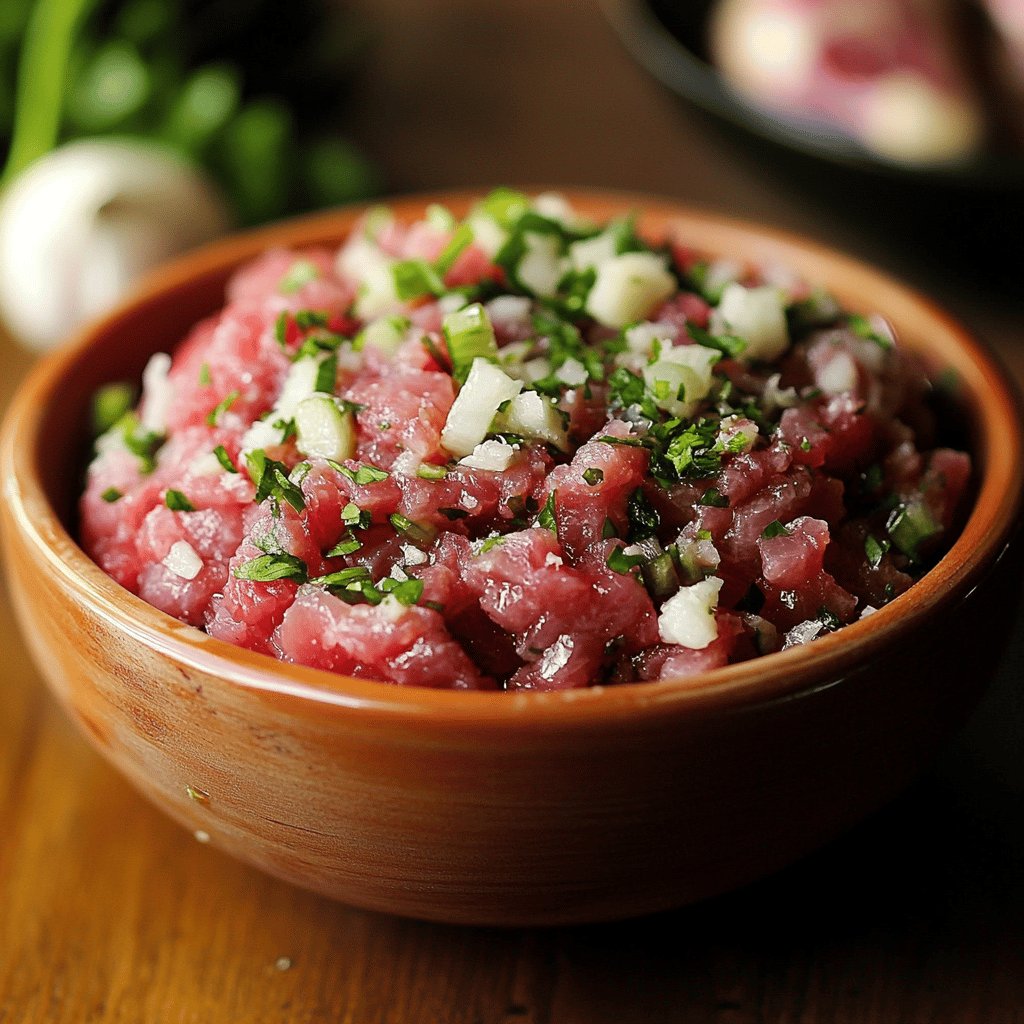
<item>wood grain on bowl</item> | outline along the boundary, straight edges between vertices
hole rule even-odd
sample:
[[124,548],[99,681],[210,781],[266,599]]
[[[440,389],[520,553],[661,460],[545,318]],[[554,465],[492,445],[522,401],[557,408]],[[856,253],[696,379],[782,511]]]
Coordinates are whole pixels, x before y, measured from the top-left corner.
[[[644,197],[580,192],[569,196],[584,214],[601,220],[633,208],[649,235],[673,231],[709,253],[785,264],[832,289],[852,310],[882,310],[935,367],[954,371],[979,475],[976,504],[959,540],[941,562],[907,593],[870,618],[801,648],[715,671],[702,679],[550,694],[466,693],[405,689],[288,666],[217,641],[148,607],[104,575],[74,542],[72,513],[85,453],[89,396],[98,384],[138,373],[151,352],[171,347],[193,321],[218,308],[231,269],[269,246],[337,242],[361,211],[340,211],[228,239],[160,272],[134,300],[42,364],[26,382],[6,421],[0,455],[6,498],[2,511],[7,570],[23,630],[50,684],[95,745],[159,806],[222,849],[290,881],[357,905],[438,920],[500,924],[553,923],[619,917],[676,905],[722,891],[774,870],[833,837],[898,791],[925,764],[970,708],[998,654],[1019,579],[1012,537],[1020,507],[1021,426],[1011,391],[989,356],[941,311],[881,273],[804,240]],[[416,215],[433,200],[464,211],[471,197],[457,194],[395,203],[398,216]]]

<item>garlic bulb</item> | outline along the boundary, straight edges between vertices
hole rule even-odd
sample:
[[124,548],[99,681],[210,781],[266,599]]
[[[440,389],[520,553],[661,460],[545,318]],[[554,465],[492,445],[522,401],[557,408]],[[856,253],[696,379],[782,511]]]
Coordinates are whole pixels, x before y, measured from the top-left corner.
[[222,233],[230,225],[229,210],[206,174],[160,145],[133,140],[92,139],[69,143],[30,165],[8,188],[0,201],[0,311],[13,333],[28,346],[38,349],[51,348],[81,323],[110,309],[144,273],[165,259]]

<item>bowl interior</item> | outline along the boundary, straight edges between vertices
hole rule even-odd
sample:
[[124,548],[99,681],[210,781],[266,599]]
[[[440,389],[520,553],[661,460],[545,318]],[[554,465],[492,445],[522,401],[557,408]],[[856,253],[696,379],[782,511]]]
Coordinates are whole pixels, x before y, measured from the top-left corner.
[[[89,450],[89,412],[92,394],[105,382],[138,379],[151,353],[172,350],[194,323],[222,307],[225,283],[238,265],[270,247],[338,243],[363,211],[349,208],[225,239],[158,272],[135,298],[40,365],[20,393],[7,422],[4,459],[7,474],[17,485],[8,493],[24,506],[23,528],[59,560],[66,579],[90,600],[102,602],[130,630],[166,648],[169,643],[183,660],[215,657],[222,670],[271,687],[299,685],[314,696],[419,708],[470,709],[510,700],[509,695],[410,690],[284,665],[215,640],[160,613],[115,584],[77,547],[75,509]],[[977,469],[977,500],[962,533],[948,554],[911,591],[870,617],[805,646],[710,672],[699,686],[666,682],[556,694],[517,694],[515,704],[552,707],[604,700],[604,708],[666,699],[744,699],[748,689],[768,698],[796,685],[853,644],[875,645],[890,641],[903,626],[976,583],[1007,541],[1020,507],[1021,424],[1012,390],[991,357],[958,325],[920,296],[871,268],[799,238],[641,196],[569,191],[569,197],[584,214],[600,221],[629,210],[639,211],[638,228],[652,239],[675,234],[699,251],[757,262],[783,264],[832,290],[843,304],[859,312],[883,311],[895,324],[904,342],[923,354],[960,412]],[[418,216],[429,202],[445,202],[457,214],[466,210],[474,196],[443,194],[392,203],[399,218]]]

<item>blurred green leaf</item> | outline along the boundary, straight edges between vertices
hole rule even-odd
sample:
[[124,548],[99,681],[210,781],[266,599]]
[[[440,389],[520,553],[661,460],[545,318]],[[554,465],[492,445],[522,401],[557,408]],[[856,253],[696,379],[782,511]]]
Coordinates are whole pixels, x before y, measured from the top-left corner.
[[196,71],[184,84],[178,93],[168,114],[162,132],[163,136],[170,142],[194,153],[203,149],[217,133],[221,131],[237,110],[241,95],[241,85],[238,72],[234,67],[210,65]]
[[114,41],[101,46],[74,82],[68,98],[67,115],[69,122],[85,133],[102,132],[121,127],[144,107],[151,94],[151,76],[137,49],[127,41]]
[[95,0],[37,0],[26,25],[19,64],[13,137],[3,178],[7,180],[38,157],[43,155],[56,145],[61,121],[61,102],[64,92],[66,68],[78,27]]
[[130,0],[123,4],[117,13],[114,28],[116,34],[142,48],[166,40],[168,34],[176,34],[178,17],[175,3],[170,0]]
[[219,155],[223,173],[241,218],[248,222],[267,220],[279,215],[287,209],[290,190],[290,152],[294,150],[292,117],[288,108],[278,100],[265,99],[249,103],[228,126],[223,134]]
[[325,137],[312,142],[304,149],[302,165],[305,189],[304,202],[310,207],[337,205],[372,195],[381,188],[380,176],[374,167],[359,150],[340,137]]

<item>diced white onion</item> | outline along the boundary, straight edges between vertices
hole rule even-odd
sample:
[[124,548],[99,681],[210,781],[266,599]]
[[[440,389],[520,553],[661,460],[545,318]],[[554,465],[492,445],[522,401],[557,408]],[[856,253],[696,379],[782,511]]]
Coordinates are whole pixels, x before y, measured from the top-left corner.
[[488,258],[493,259],[508,239],[508,234],[493,218],[481,211],[478,211],[470,215],[466,222],[473,232],[474,242],[485,254]]
[[162,563],[169,571],[180,578],[193,581],[205,565],[192,546],[187,541],[176,541],[170,548]]
[[782,296],[779,290],[771,286],[748,288],[737,283],[730,283],[723,291],[720,303],[714,315],[713,327],[741,337],[748,345],[739,357],[742,361],[749,362],[755,360],[770,362],[780,357],[790,344]]
[[391,260],[384,259],[379,262],[373,262],[366,266],[359,278],[360,282],[353,308],[357,317],[366,320],[400,312],[404,306],[397,293]]
[[551,444],[565,451],[568,445],[567,435],[561,414],[551,402],[535,391],[524,391],[514,398],[504,416],[504,425],[508,431],[532,439],[540,440]]
[[556,221],[573,230],[578,230],[586,226],[586,222],[579,216],[565,196],[560,193],[551,191],[537,194],[531,204],[533,209],[543,216]]
[[174,403],[175,390],[168,377],[171,366],[171,357],[165,353],[156,353],[149,360],[143,372],[143,400],[141,422],[143,429],[162,436],[167,432],[167,417]]
[[269,419],[255,421],[242,437],[241,448],[241,453],[243,457],[251,451],[272,447],[281,443],[281,430],[273,426]]
[[437,300],[437,305],[443,316],[463,309],[467,304],[466,297],[460,293],[456,292],[452,292],[442,296]]
[[715,613],[723,580],[713,576],[690,586],[682,588],[662,606],[658,621],[660,638],[666,643],[676,644],[695,650],[703,650],[719,636]]
[[409,322],[405,317],[390,316],[378,318],[369,323],[360,334],[358,340],[362,346],[376,349],[387,356],[393,357],[404,341],[409,327]]
[[485,309],[492,324],[518,324],[529,325],[532,308],[532,300],[525,296],[502,295],[496,297],[485,304]]
[[783,650],[813,641],[821,632],[824,628],[824,624],[819,620],[807,620],[792,627],[784,636]]
[[587,299],[587,310],[597,321],[606,326],[620,328],[645,318],[676,290],[675,278],[666,269],[664,258],[650,252],[631,252],[618,255],[598,267],[596,278]]
[[469,374],[452,406],[441,434],[441,443],[449,452],[458,457],[469,455],[488,433],[491,424],[501,405],[517,396],[522,388],[522,381],[515,380],[506,374],[501,368],[485,359],[475,358]]
[[189,472],[195,476],[214,476],[225,472],[224,468],[221,464],[216,455],[212,452],[207,452],[193,458],[188,466]]
[[292,362],[272,412],[266,419],[272,421],[278,419],[291,419],[300,402],[315,392],[320,360],[314,357],[306,357]]
[[627,347],[630,351],[645,357],[649,356],[656,340],[664,346],[670,344],[676,333],[676,329],[670,324],[645,321],[628,328],[625,332],[625,339]]
[[612,259],[617,255],[615,235],[611,232],[605,232],[592,238],[575,242],[570,245],[568,251],[569,259],[574,269],[578,271],[584,271],[590,268],[595,268]]
[[838,395],[851,392],[856,390],[858,380],[857,367],[851,356],[845,352],[837,352],[815,375],[815,381],[817,385],[827,395]]
[[[713,368],[720,358],[718,351],[701,345],[664,346],[658,361],[643,368],[643,376],[648,386],[657,392],[659,380],[668,384],[668,393],[661,398],[655,397],[655,403],[673,416],[690,417],[710,391],[713,383]],[[677,397],[680,385],[685,389],[682,401]]]
[[498,472],[502,472],[510,466],[516,455],[516,449],[512,446],[491,438],[476,445],[472,453],[459,461],[460,465],[470,468]]
[[556,378],[571,387],[580,387],[590,378],[585,366],[577,359],[569,357],[555,373]]
[[413,544],[403,544],[401,547],[405,564],[411,566],[420,565],[429,561],[429,555]]
[[563,262],[559,252],[559,243],[557,237],[547,234],[528,232],[523,235],[527,248],[516,269],[516,275],[523,286],[542,298],[556,295],[558,283],[563,275]]

